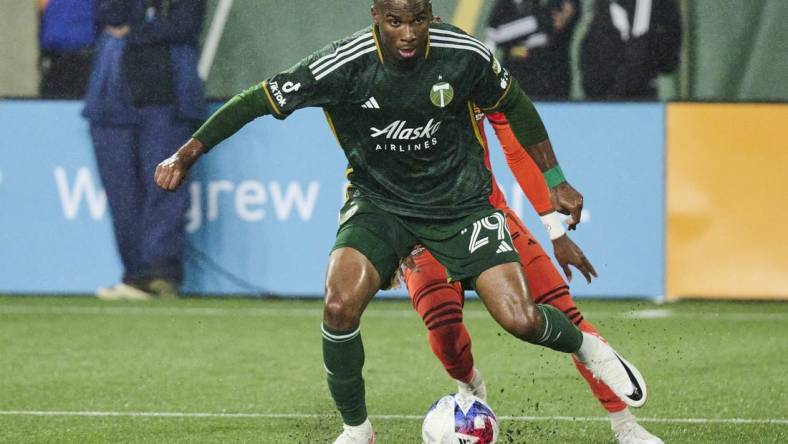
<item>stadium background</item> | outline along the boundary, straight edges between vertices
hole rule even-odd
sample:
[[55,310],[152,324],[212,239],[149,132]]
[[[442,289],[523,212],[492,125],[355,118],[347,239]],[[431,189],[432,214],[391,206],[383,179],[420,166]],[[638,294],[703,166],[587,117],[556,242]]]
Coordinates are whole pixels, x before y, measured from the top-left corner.
[[[91,295],[96,287],[115,283],[120,275],[104,201],[79,101],[38,101],[35,1],[0,0],[0,442],[19,443],[323,443],[335,437],[340,422],[326,387],[319,340],[322,281],[342,192],[343,159],[318,110],[306,110],[281,123],[261,118],[200,163],[191,192],[199,197],[188,218],[191,242],[186,290],[207,295],[258,295],[311,296],[315,299],[192,298],[148,301],[108,301],[60,295]],[[600,278],[587,286],[577,275],[572,285],[584,314],[648,377],[651,401],[636,414],[643,425],[669,443],[788,443],[788,321],[786,302],[682,301],[661,305],[642,298],[787,299],[788,291],[787,229],[788,111],[787,2],[783,0],[680,0],[685,22],[684,58],[678,75],[661,80],[661,103],[539,103],[566,172],[587,197],[584,224],[573,235],[599,270]],[[491,404],[502,422],[501,444],[581,442],[612,443],[609,421],[566,357],[511,340],[477,301],[467,301],[463,316],[473,339],[474,354],[487,379]],[[367,0],[234,0],[207,83],[215,105],[237,91],[295,62],[297,57],[368,23]],[[368,403],[380,442],[411,443],[419,436],[422,414],[436,398],[457,389],[427,347],[424,325],[404,300],[373,301],[363,315]],[[439,15],[480,31],[490,0],[433,0]],[[496,147],[493,159],[511,203],[546,241],[525,200],[516,193]],[[219,0],[209,0],[207,34]],[[589,18],[584,15],[575,44]]]
[[[719,8],[716,0],[682,1],[686,45],[679,73],[661,80],[661,94],[669,103],[544,103],[539,105],[569,177],[586,194],[585,220],[574,236],[598,268],[601,278],[590,285],[574,282],[576,295],[603,297],[732,297],[783,298],[788,296],[788,251],[773,245],[788,245],[788,232],[774,228],[773,221],[785,218],[785,194],[760,191],[788,189],[784,168],[788,165],[788,139],[784,123],[788,114],[788,59],[779,55],[788,36],[781,20],[788,15],[788,3],[778,0],[737,3],[736,8]],[[320,296],[325,258],[334,233],[336,212],[342,197],[343,159],[320,113],[310,109],[280,125],[264,118],[250,125],[201,164],[191,188],[194,203],[189,213],[190,251],[185,292],[205,294]],[[16,69],[0,71],[8,100],[0,101],[0,196],[5,210],[0,223],[0,293],[89,293],[118,279],[120,270],[112,242],[106,207],[79,102],[47,102],[10,99],[34,96],[22,83],[35,79],[35,72],[25,72],[20,50],[3,56],[20,59]],[[338,10],[332,2],[214,1],[210,3],[204,38],[208,95],[220,100],[298,61],[299,56],[368,23],[367,0],[347,0]],[[483,36],[483,23],[492,2],[435,0],[436,13]],[[492,161],[511,202],[545,244],[549,245],[495,147]],[[30,34],[21,3],[4,2],[4,9],[19,15],[4,14],[3,38]],[[589,17],[588,1],[574,44],[575,51]],[[583,98],[576,86],[573,97]]]

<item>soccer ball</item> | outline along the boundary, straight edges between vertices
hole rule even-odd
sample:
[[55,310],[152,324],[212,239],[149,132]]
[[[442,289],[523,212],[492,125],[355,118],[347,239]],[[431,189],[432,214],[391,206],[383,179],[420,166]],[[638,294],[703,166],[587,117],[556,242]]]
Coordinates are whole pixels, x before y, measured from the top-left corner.
[[424,444],[494,444],[497,440],[499,431],[496,417],[491,408],[483,401],[476,397],[459,394],[451,394],[443,397],[433,404],[426,414],[422,428],[422,438]]

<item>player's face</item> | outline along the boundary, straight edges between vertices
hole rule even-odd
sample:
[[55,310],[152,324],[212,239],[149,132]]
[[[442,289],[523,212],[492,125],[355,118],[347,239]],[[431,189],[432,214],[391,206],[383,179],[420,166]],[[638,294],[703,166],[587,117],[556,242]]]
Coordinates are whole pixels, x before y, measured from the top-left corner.
[[374,4],[372,8],[372,19],[379,27],[381,38],[381,43],[385,57],[401,62],[411,61],[423,56],[425,50],[429,25],[433,18],[430,1],[424,0],[383,0]]

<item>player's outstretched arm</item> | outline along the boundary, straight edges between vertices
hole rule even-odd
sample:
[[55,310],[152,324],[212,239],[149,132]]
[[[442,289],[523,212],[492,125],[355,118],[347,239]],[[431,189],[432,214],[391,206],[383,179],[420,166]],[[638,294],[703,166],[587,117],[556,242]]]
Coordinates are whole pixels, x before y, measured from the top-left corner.
[[500,110],[506,117],[517,139],[538,166],[544,177],[550,190],[553,206],[561,213],[570,215],[569,229],[574,229],[579,222],[583,204],[583,196],[567,182],[559,165],[546,131],[539,115],[530,99],[518,87],[510,93],[514,95]]
[[555,211],[551,202],[551,194],[537,165],[520,144],[514,135],[508,121],[502,113],[491,113],[487,116],[502,146],[509,168],[534,209],[540,217],[552,242],[555,257],[570,282],[572,278],[571,266],[577,268],[590,284],[592,277],[597,277],[596,271],[581,249],[570,239],[563,228],[562,221]]
[[256,118],[270,113],[261,85],[257,85],[236,95],[212,115],[185,144],[180,147],[173,155],[159,163],[154,174],[154,179],[158,186],[169,191],[175,191],[182,182],[190,169],[199,158],[217,144],[233,135],[245,125]]

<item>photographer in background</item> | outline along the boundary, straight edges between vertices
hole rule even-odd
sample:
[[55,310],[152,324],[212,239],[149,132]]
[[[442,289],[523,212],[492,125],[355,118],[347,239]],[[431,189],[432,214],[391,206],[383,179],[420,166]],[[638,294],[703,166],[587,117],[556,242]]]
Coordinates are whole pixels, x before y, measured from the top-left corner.
[[580,15],[580,0],[497,0],[489,18],[487,32],[487,45],[500,50],[502,63],[521,84],[524,91],[533,99],[555,99],[564,100],[569,98],[571,82],[570,58],[569,54],[571,38]]
[[587,98],[603,100],[614,99],[657,99],[656,81],[658,74],[668,74],[674,72],[678,66],[681,47],[681,20],[676,0],[595,0],[592,23],[582,43],[581,56],[582,83]]
[[123,281],[112,287],[99,289],[96,296],[105,299],[142,299],[177,296],[183,275],[184,215],[188,207],[188,186],[172,193],[159,189],[151,178],[159,160],[170,155],[181,141],[189,137],[205,116],[202,83],[197,74],[198,44],[205,8],[205,0],[96,0],[96,20],[102,31],[98,41],[96,57],[85,99],[83,114],[90,122],[90,132],[100,176],[105,188],[112,217],[116,243],[124,269]]

